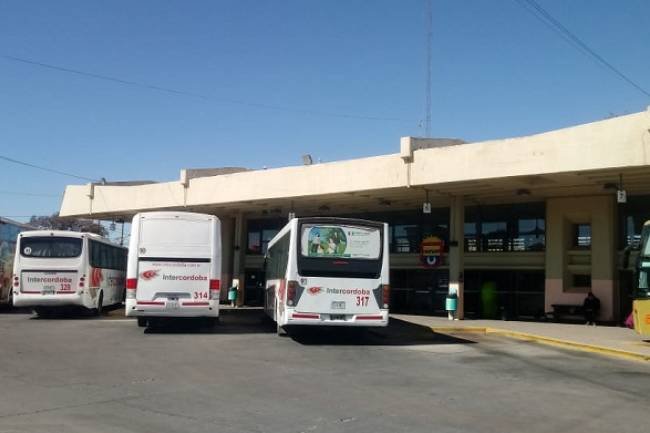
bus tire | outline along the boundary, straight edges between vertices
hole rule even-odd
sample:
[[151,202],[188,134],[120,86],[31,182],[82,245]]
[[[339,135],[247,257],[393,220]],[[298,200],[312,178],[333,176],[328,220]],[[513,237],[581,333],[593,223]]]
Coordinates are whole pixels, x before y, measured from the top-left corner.
[[212,328],[216,327],[219,323],[219,317],[206,317],[204,321],[206,327],[211,328]]
[[137,323],[138,327],[147,327],[147,318],[145,317],[137,317]]
[[43,307],[36,307],[35,306],[34,311],[40,319],[41,318],[46,318],[52,316],[53,311],[49,308]]
[[94,315],[99,316],[101,316],[103,312],[103,292],[100,292],[98,299],[96,308],[93,311]]

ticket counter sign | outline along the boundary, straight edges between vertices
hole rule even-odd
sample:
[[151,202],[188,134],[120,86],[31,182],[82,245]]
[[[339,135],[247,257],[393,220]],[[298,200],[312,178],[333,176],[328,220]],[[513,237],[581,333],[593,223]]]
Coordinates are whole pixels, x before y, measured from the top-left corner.
[[441,265],[443,260],[444,246],[444,241],[436,236],[429,236],[422,240],[420,248],[420,260],[424,267],[436,267]]

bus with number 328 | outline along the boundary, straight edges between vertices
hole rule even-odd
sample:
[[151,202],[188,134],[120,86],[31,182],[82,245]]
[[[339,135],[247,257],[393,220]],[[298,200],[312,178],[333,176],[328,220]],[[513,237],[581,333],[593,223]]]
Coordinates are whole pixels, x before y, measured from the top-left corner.
[[338,326],[387,326],[390,293],[389,272],[388,225],[385,223],[356,219],[325,217],[294,218],[270,241],[265,259],[266,284],[265,289],[265,311],[276,323],[278,335],[284,333],[287,327],[309,325]]
[[14,262],[13,281],[13,305],[17,307],[31,307],[41,316],[63,307],[80,306],[101,315],[103,307],[123,303],[125,291],[125,278],[127,249],[110,243],[107,239],[92,233],[50,230],[24,231],[18,235]]

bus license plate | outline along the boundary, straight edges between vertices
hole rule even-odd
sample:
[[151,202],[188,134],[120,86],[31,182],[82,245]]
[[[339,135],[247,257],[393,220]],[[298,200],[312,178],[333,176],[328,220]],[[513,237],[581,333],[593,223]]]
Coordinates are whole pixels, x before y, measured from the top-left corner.
[[173,300],[168,300],[166,304],[166,309],[171,310],[178,310],[179,308],[179,301],[175,299]]
[[337,320],[344,321],[345,319],[345,315],[341,315],[331,314],[330,316],[330,320]]
[[332,309],[338,309],[340,310],[345,309],[345,301],[332,301],[331,308]]

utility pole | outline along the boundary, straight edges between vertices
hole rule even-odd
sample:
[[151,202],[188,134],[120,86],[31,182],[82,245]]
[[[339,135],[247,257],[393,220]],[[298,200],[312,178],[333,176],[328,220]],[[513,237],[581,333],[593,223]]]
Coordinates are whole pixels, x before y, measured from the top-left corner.
[[431,137],[431,120],[432,98],[432,88],[431,84],[432,66],[432,39],[433,35],[432,26],[432,17],[433,13],[432,6],[432,0],[426,0],[426,10],[427,30],[426,35],[427,39],[426,48],[427,52],[426,53],[426,100],[425,131],[425,137]]

